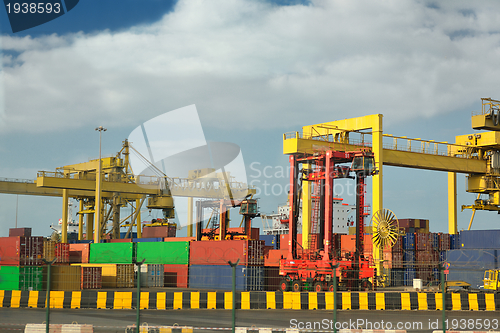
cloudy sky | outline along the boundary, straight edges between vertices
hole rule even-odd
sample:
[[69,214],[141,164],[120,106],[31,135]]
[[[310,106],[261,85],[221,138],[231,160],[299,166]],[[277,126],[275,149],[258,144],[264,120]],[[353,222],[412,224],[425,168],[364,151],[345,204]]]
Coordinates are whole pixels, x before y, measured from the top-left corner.
[[[94,128],[100,124],[109,130],[103,134],[103,155],[112,155],[120,150],[121,143],[139,125],[168,111],[195,104],[206,140],[239,144],[247,169],[247,178],[260,188],[261,210],[269,213],[287,198],[278,189],[288,181],[280,171],[288,162],[282,152],[282,133],[300,130],[301,126],[376,113],[384,113],[384,132],[396,135],[453,142],[456,135],[472,133],[470,115],[481,108],[480,97],[500,98],[497,83],[500,76],[500,3],[496,1],[354,1],[320,0],[303,1],[229,0],[121,0],[119,8],[115,0],[86,0],[56,20],[18,33],[12,33],[5,9],[0,9],[0,44],[2,60],[0,70],[0,177],[34,179],[37,172],[98,157],[99,138]],[[431,231],[447,231],[447,179],[445,173],[385,167],[383,204],[401,218],[425,218],[431,220]],[[49,226],[61,217],[60,199],[0,194],[0,235],[5,235],[15,222],[18,199],[18,226],[33,226],[35,234],[50,234]],[[499,216],[491,212],[477,212],[475,229],[498,228]],[[465,177],[458,176],[459,206],[472,203],[476,196],[465,193]],[[471,211],[459,213],[459,229],[468,227]],[[264,181],[270,189],[276,184],[274,193],[265,193]],[[263,176],[264,167],[270,177]]]

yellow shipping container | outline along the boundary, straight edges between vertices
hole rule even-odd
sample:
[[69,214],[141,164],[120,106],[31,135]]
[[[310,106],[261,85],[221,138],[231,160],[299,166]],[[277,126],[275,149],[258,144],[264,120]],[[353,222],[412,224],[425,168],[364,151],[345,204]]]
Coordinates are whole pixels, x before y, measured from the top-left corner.
[[55,257],[55,246],[57,243],[57,241],[48,240],[44,240],[43,247],[43,259],[47,260],[48,261],[52,261]]
[[72,264],[72,266],[85,267],[102,267],[102,288],[134,288],[134,269],[133,264],[91,264],[93,263],[85,264]]
[[[365,234],[372,234],[372,227],[370,226],[365,226],[364,231]],[[356,233],[356,227],[349,227],[349,235],[355,235]]]
[[51,281],[50,285],[51,290],[58,291],[67,291],[80,290],[81,280],[81,268],[72,266],[63,266],[51,265]]

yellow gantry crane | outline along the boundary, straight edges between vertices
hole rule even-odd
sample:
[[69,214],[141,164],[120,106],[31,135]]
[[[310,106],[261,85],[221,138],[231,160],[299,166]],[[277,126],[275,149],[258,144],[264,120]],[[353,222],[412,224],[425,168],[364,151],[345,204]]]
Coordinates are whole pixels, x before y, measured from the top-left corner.
[[[500,211],[500,102],[489,98],[482,98],[482,110],[472,115],[472,128],[478,130],[490,130],[492,131],[458,136],[455,143],[439,142],[433,140],[411,139],[404,136],[395,136],[383,133],[383,114],[378,114],[311,125],[303,127],[301,132],[291,132],[283,135],[283,153],[313,155],[327,150],[344,151],[371,150],[374,154],[377,174],[372,176],[372,206],[375,213],[383,210],[383,165],[448,172],[448,199],[449,233],[457,234],[457,200],[456,173],[467,174],[467,191],[480,194],[487,194],[489,199],[483,200],[478,199],[473,205],[461,207],[464,209]],[[311,208],[310,189],[302,191],[302,245],[307,248],[308,244],[309,223]],[[373,253],[378,275],[382,272],[382,262],[377,245],[373,243]]]
[[[109,220],[113,220],[112,238],[119,238],[119,230],[121,226],[128,226],[130,231],[134,224],[137,228],[138,237],[141,237],[140,210],[147,198],[147,209],[162,209],[165,222],[174,217],[174,207],[173,196],[188,197],[188,235],[193,236],[193,198],[201,198],[220,199],[236,197],[243,197],[249,194],[255,194],[255,189],[249,188],[247,184],[233,181],[229,173],[216,173],[214,169],[209,168],[189,171],[188,178],[170,178],[166,175],[150,176],[134,175],[129,165],[130,143],[125,139],[122,148],[115,157],[107,157],[101,158],[101,192],[102,208],[98,225],[94,226],[94,218],[96,203],[96,177],[100,159],[91,160],[87,162],[60,167],[53,171],[38,171],[36,181],[22,180],[0,179],[0,193],[51,196],[62,197],[62,204],[63,208],[61,242],[67,242],[68,205],[69,197],[80,201],[79,213],[79,239],[83,239],[83,231],[84,217],[86,217],[86,238],[91,239],[96,231],[100,236],[106,232],[106,225]],[[129,206],[134,208],[133,213],[124,219],[120,221],[120,207]],[[127,224],[129,217],[133,222]]]

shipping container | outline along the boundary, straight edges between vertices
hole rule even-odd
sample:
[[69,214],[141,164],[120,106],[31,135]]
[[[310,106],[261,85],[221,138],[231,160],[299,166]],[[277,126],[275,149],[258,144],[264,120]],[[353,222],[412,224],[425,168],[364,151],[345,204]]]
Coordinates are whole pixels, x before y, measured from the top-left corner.
[[495,229],[493,230],[465,230],[460,232],[460,239],[461,249],[500,249],[500,229]]
[[440,251],[439,254],[439,263],[442,263],[447,261],[447,251]]
[[[241,227],[233,227],[231,228],[227,228],[226,231],[226,240],[233,235],[233,237],[238,237],[238,235],[246,234],[245,228]],[[250,237],[251,240],[259,240],[260,229],[258,228],[251,228],[251,232]],[[218,228],[216,229],[202,229],[202,233],[211,233],[218,238],[219,233],[219,229]]]
[[415,250],[415,234],[413,233],[406,233],[404,237],[403,235],[403,250],[411,250],[411,251]]
[[415,266],[415,251],[405,250],[403,253],[404,268],[414,268]]
[[101,289],[102,287],[102,267],[81,267],[81,284],[80,288],[83,290],[84,289]]
[[403,286],[404,284],[404,269],[400,268],[393,268],[391,271],[391,286]]
[[132,239],[132,241],[137,243],[140,242],[163,242],[163,238],[161,237],[157,237],[155,238],[136,238]]
[[43,254],[43,237],[27,237],[18,236],[14,237],[0,237],[0,265],[29,266],[39,266],[43,264],[42,256]]
[[[137,260],[139,262],[145,259],[144,264],[189,264],[190,246],[190,242],[182,241],[176,242],[172,241],[170,242],[141,242],[136,244]],[[201,244],[205,242],[197,242]]]
[[458,234],[450,234],[450,250],[460,249],[461,248],[460,239],[460,235]]
[[[145,264],[141,266],[141,287],[149,288],[160,287],[164,287],[164,265],[158,264]],[[134,270],[137,277],[137,267],[137,266],[134,265]],[[137,279],[136,277],[135,285],[137,285]]]
[[124,264],[131,264],[135,256],[134,249],[135,248],[134,243],[91,243],[90,246],[90,263],[101,263]]
[[446,280],[455,280],[464,281],[471,284],[471,288],[478,289],[484,285],[483,281],[484,275],[484,270],[470,269],[465,268],[461,269],[457,269],[450,266],[449,273]]
[[66,243],[59,243],[55,244],[55,252],[54,250],[56,260],[54,264],[68,264],[70,261],[70,244]]
[[165,264],[164,267],[164,286],[167,287],[184,288],[188,288],[189,265],[173,265]]
[[175,237],[176,235],[176,227],[175,225],[171,225],[169,226],[147,226],[143,228],[142,233],[142,237],[147,238],[156,238]]
[[[191,265],[189,268],[189,287],[197,289],[205,289],[226,290],[230,291],[232,288],[232,268],[228,264],[224,265]],[[236,266],[236,290],[241,291],[262,291],[264,284],[264,267],[248,266]]]
[[499,268],[499,262],[498,262],[500,251],[496,249],[462,249],[460,250],[451,250],[447,251],[447,261],[450,265],[450,269],[463,270],[467,269],[480,270],[495,269]]
[[43,259],[50,262],[56,258],[55,253],[55,247],[58,242],[57,241],[49,240],[44,239],[43,246]]
[[51,267],[51,281],[50,286],[51,290],[58,291],[69,291],[80,290],[81,286],[81,268],[76,266],[67,266],[57,265]]
[[404,268],[404,257],[402,252],[392,252],[392,268],[395,269],[393,268],[399,269]]
[[180,242],[178,241],[187,242],[196,241],[196,237],[168,237],[163,239],[164,242]]
[[416,271],[416,278],[422,280],[422,285],[425,286],[426,286],[434,282],[434,276],[432,268],[418,268]]
[[392,252],[402,253],[403,251],[403,245],[404,237],[402,236],[398,236],[396,241],[392,249]]
[[190,265],[227,265],[229,260],[234,263],[239,259],[241,259],[239,265],[246,266],[262,266],[264,263],[264,242],[256,240],[227,240],[223,241],[208,241],[192,242],[190,248]]
[[43,267],[37,266],[0,266],[0,290],[10,290],[33,291],[40,291],[44,289],[43,278]]
[[413,281],[416,277],[416,272],[415,268],[405,268],[404,271],[404,285],[407,286],[411,286],[413,285]]
[[[128,239],[133,238],[137,238],[137,233],[135,232],[130,232],[129,231],[127,239],[128,237]],[[128,232],[120,232],[120,239],[124,239],[127,233]]]
[[70,263],[87,263],[89,262],[90,252],[90,245],[88,244],[70,244],[69,249],[69,257]]
[[439,251],[443,251],[450,250],[450,234],[444,233],[439,233]]
[[259,238],[260,240],[265,242],[265,246],[272,246],[274,250],[275,249],[279,249],[279,247],[280,235],[260,235]]
[[87,264],[74,264],[71,266],[80,267],[102,267],[102,288],[133,288],[135,279],[134,274],[134,264],[94,264],[91,263]]
[[10,228],[9,231],[9,237],[15,237],[19,236],[26,237],[31,237],[32,235],[32,228]]
[[280,283],[283,278],[283,276],[279,275],[279,267],[264,267],[264,283],[263,290],[268,291],[279,291],[280,289]]
[[439,258],[439,255],[437,251],[436,251],[430,250],[432,251],[415,251],[415,266],[418,268],[427,268],[437,266]]

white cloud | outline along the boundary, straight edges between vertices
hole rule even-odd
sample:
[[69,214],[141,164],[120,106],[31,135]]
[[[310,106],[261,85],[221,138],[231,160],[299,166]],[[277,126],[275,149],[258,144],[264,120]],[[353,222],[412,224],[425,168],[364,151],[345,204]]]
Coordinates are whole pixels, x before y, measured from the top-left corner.
[[221,127],[266,128],[286,125],[291,128],[312,123],[381,112],[394,121],[451,112],[485,97],[499,98],[496,87],[499,74],[500,4],[494,1],[473,3],[464,1],[438,2],[439,9],[423,1],[397,0],[384,2],[360,1],[355,2],[315,0],[308,6],[273,6],[264,2],[247,0],[179,1],[174,10],[152,25],[136,26],[125,31],[32,38],[2,37],[4,60],[5,117],[0,125],[2,131],[53,131],[63,127],[74,128],[104,123],[132,126],[170,110],[192,104],[197,104],[203,123]]

